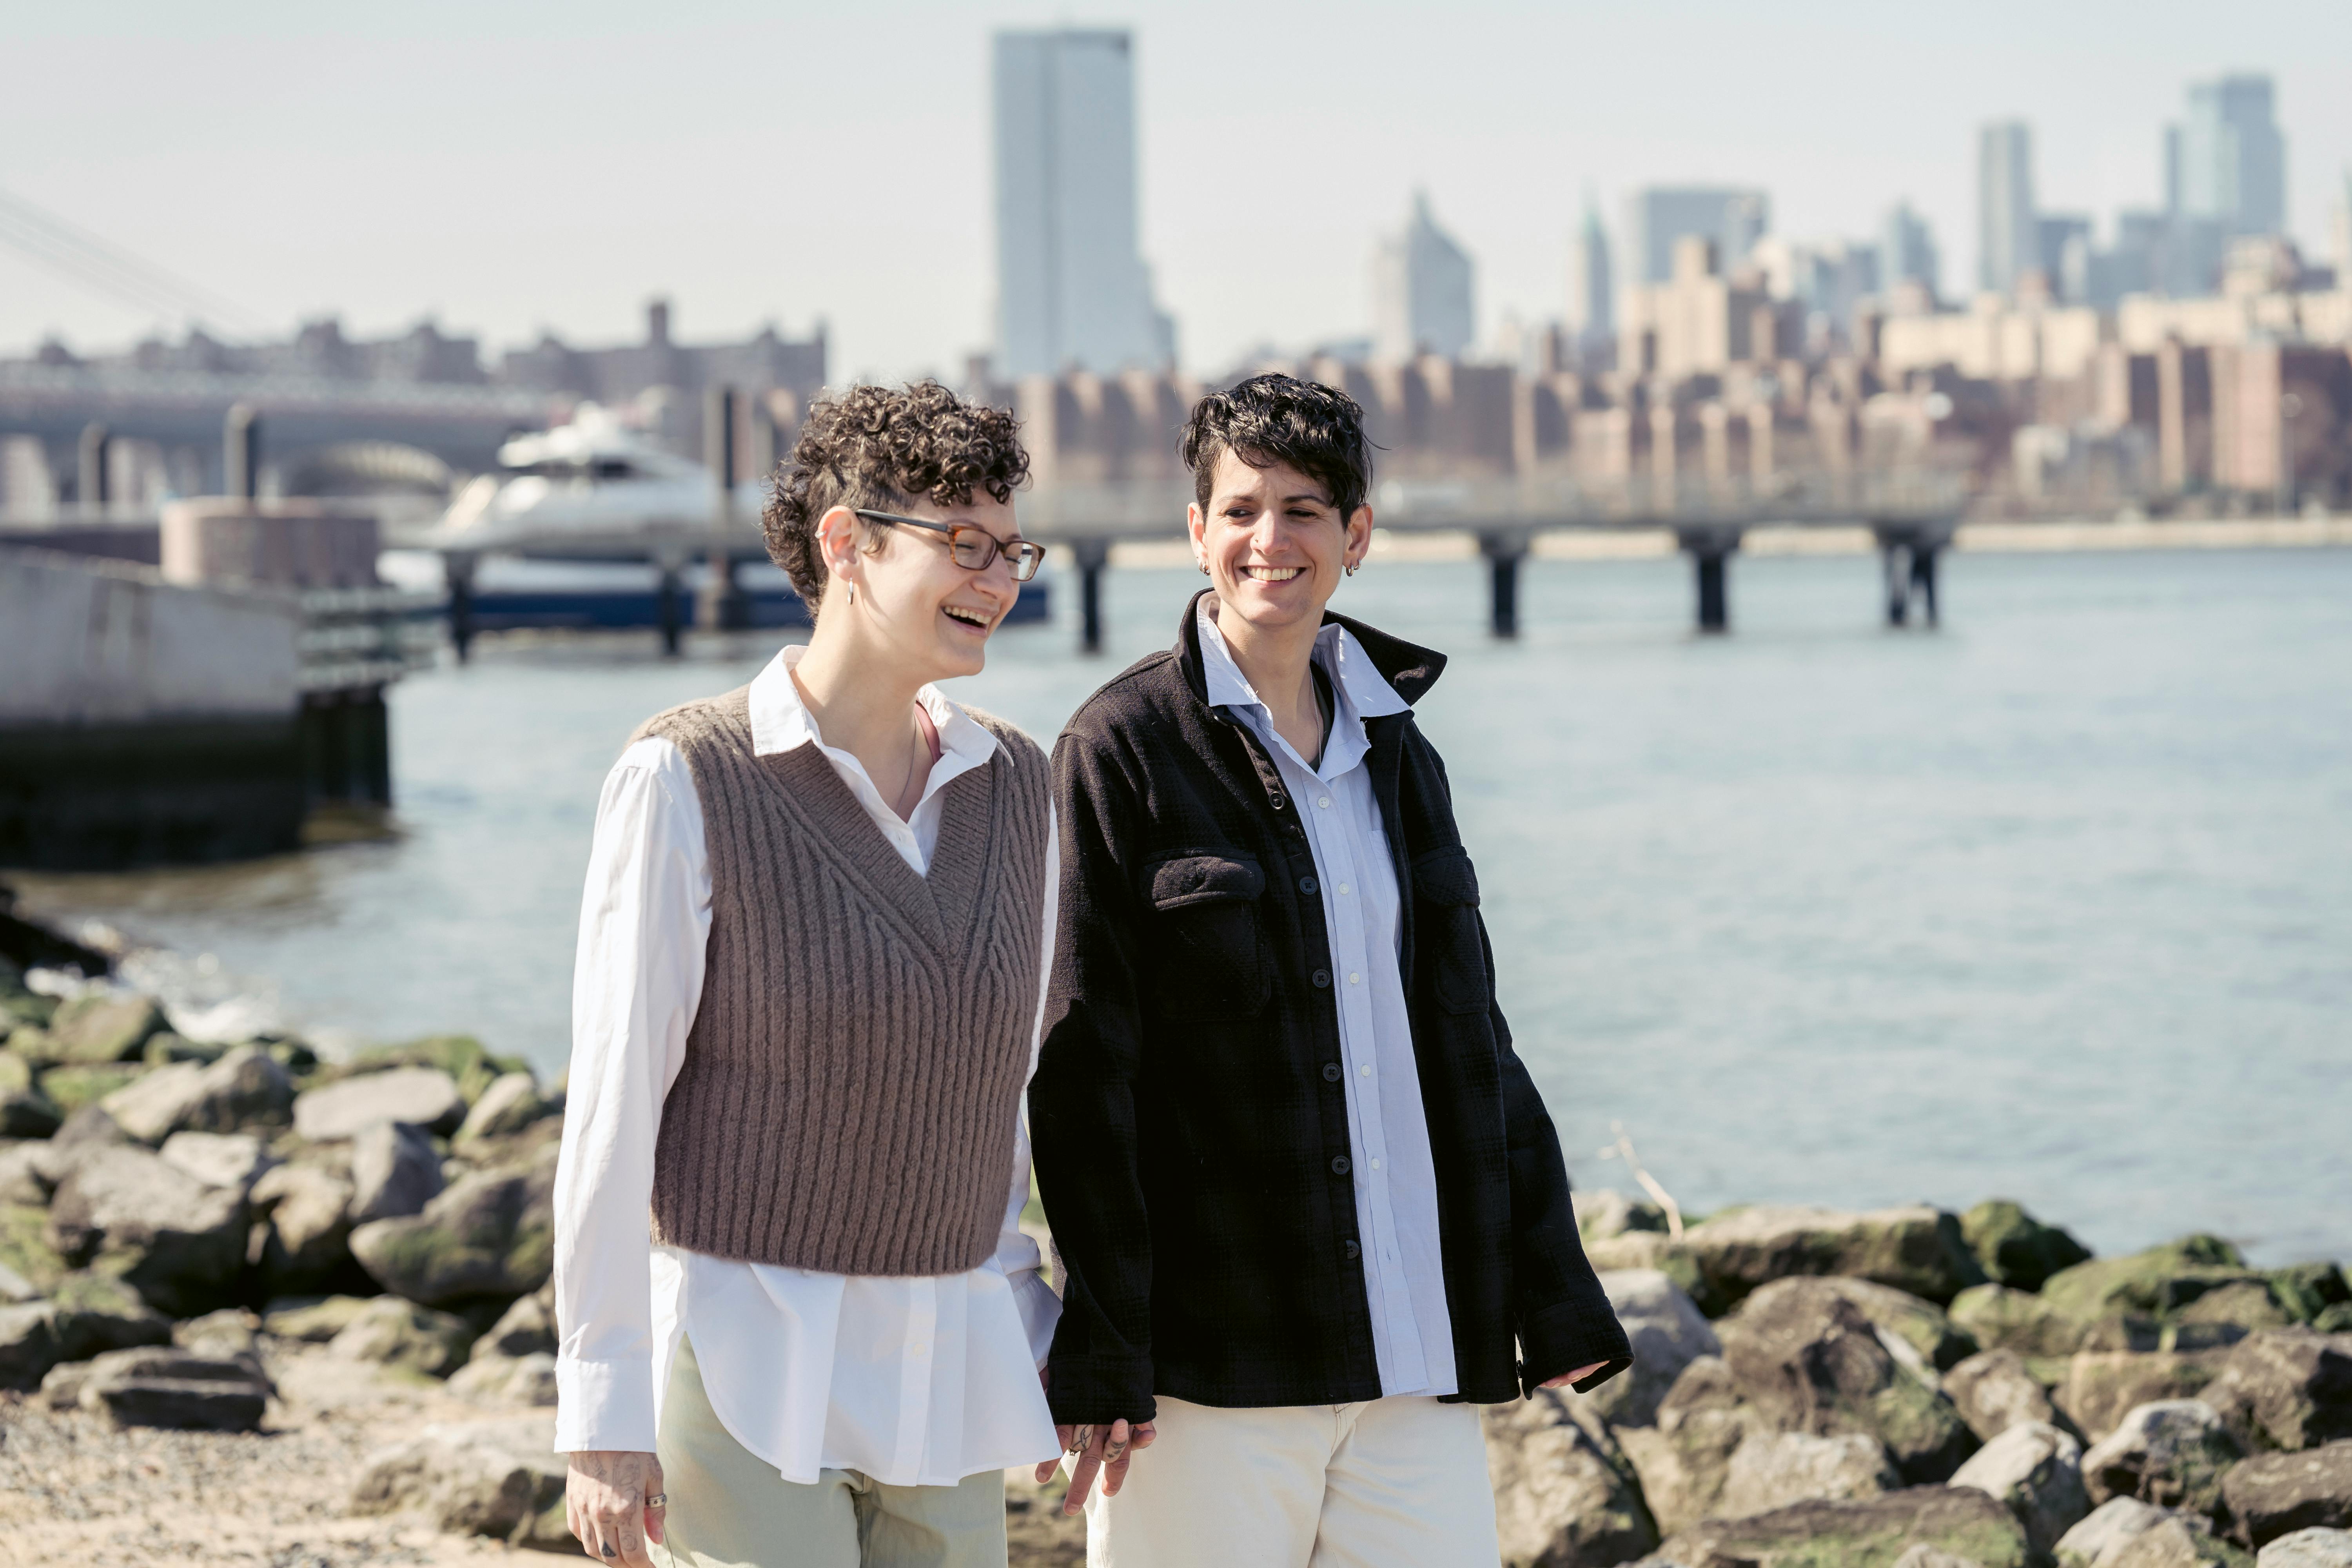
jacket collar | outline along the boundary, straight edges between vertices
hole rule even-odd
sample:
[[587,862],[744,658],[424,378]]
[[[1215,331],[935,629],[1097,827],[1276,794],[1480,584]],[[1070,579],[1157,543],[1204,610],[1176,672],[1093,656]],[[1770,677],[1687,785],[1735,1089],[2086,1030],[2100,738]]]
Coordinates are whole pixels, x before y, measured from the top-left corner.
[[[1433,685],[1446,664],[1445,656],[1387,635],[1356,620],[1326,610],[1322,624],[1341,626],[1358,641],[1375,668],[1407,705],[1414,704]],[[1207,705],[1206,681],[1197,618],[1201,599],[1212,591],[1202,590],[1188,602],[1181,619],[1175,651],[1182,676],[1195,699]]]

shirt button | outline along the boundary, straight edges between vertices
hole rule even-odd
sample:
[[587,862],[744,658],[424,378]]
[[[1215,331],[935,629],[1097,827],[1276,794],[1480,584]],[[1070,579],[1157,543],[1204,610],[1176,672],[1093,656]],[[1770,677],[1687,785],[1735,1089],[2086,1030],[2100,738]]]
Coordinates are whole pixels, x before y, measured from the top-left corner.
[[1318,969],[1312,973],[1310,979],[1312,985],[1317,988],[1328,988],[1330,984],[1330,976],[1328,971]]
[[1349,885],[1344,882],[1339,885],[1338,890],[1339,894],[1344,896],[1349,894],[1351,889]]
[[1330,1163],[1330,1168],[1335,1174],[1345,1175],[1349,1173],[1351,1168],[1351,1163],[1348,1156],[1340,1155],[1333,1158]]
[[1318,808],[1328,808],[1331,803],[1328,796],[1322,796],[1318,798],[1317,802]]
[[1371,1161],[1371,1169],[1377,1171],[1381,1168],[1381,1162],[1376,1158]]
[[1343,1242],[1343,1257],[1349,1260],[1356,1260],[1360,1258],[1361,1250],[1359,1241],[1349,1239]]
[[1360,984],[1360,975],[1355,973],[1350,973],[1349,976],[1349,984]]
[[1343,1075],[1342,1069],[1337,1062],[1324,1064],[1322,1070],[1323,1078],[1329,1082],[1339,1082]]
[[1367,1078],[1372,1076],[1374,1070],[1372,1065],[1367,1064],[1360,1067],[1360,1075]]
[[1298,882],[1298,887],[1301,893],[1311,896],[1317,893],[1318,885],[1315,878],[1309,876],[1301,878]]

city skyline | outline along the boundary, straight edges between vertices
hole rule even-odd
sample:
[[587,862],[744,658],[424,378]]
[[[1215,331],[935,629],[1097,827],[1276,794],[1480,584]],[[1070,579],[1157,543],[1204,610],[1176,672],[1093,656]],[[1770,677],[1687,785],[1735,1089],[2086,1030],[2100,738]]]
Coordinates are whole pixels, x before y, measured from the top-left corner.
[[[652,30],[614,10],[519,12],[490,23],[432,5],[397,20],[302,22],[292,9],[251,4],[223,20],[121,5],[17,27],[26,68],[0,121],[16,154],[0,184],[240,304],[273,336],[331,311],[373,337],[426,318],[504,348],[551,329],[571,341],[625,338],[646,298],[665,294],[697,338],[746,337],[772,319],[791,337],[828,321],[837,375],[950,373],[992,342],[987,38],[1030,18],[901,6],[860,19],[810,13],[780,29],[730,5]],[[1928,222],[1950,293],[1975,272],[1975,128],[2005,118],[2034,126],[2037,206],[2110,222],[2121,208],[2163,206],[2160,126],[2179,121],[2190,84],[2247,71],[2272,76],[2289,156],[2288,228],[2321,259],[2352,138],[2352,21],[2333,6],[2242,7],[2231,38],[2214,39],[2118,5],[1989,16],[1963,36],[1841,5],[1772,24],[1726,6],[1680,6],[1671,20],[1486,6],[1453,21],[1377,8],[1350,26],[1317,26],[1314,15],[1139,5],[1106,18],[1136,37],[1142,239],[1191,368],[1215,369],[1254,346],[1362,336],[1374,317],[1364,257],[1418,184],[1478,266],[1478,331],[1560,317],[1584,186],[1612,218],[1644,185],[1755,186],[1770,196],[1773,233],[1804,243],[1873,240],[1897,202]],[[53,279],[10,254],[0,268],[0,349],[22,353],[52,329],[83,351],[127,345],[150,321]],[[1276,62],[1361,84],[1353,94],[1255,94],[1240,109],[1212,89],[1220,33],[1246,28]],[[1234,126],[1246,124],[1253,180],[1286,143],[1315,172],[1271,195],[1234,190]],[[783,36],[838,69],[778,74],[763,57]],[[250,74],[248,101],[222,111],[212,81],[233,60]],[[1582,62],[1574,94],[1537,93],[1538,78],[1570,56]],[[1233,235],[1231,208],[1254,200],[1265,218],[1246,240]],[[1612,225],[1622,287],[1633,275],[1629,236]],[[1893,79],[1932,44],[1937,69]],[[120,87],[98,104],[85,88],[102,71]],[[1801,71],[1836,90],[1788,91]]]

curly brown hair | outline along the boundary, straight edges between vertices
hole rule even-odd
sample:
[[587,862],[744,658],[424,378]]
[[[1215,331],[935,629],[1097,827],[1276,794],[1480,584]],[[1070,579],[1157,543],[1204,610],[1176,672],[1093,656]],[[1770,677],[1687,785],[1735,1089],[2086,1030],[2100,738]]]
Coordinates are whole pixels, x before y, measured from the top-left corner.
[[[835,505],[899,511],[919,497],[943,506],[968,502],[976,489],[1003,503],[1028,479],[1029,460],[1011,413],[960,398],[935,380],[928,379],[898,388],[860,384],[812,405],[788,462],[779,465],[761,519],[770,556],[787,574],[814,617],[829,574],[815,538],[816,522]],[[877,549],[882,530],[861,520],[856,525],[866,550]]]

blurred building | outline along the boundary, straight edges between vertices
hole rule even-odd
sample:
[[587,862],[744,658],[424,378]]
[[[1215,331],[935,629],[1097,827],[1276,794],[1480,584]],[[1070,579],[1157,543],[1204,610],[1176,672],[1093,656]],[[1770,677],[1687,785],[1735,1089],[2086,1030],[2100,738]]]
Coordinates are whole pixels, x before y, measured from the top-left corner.
[[1616,331],[1611,247],[1590,194],[1585,198],[1582,221],[1571,248],[1566,323],[1580,351],[1590,353],[1612,343]]
[[1634,193],[1628,203],[1626,279],[1628,286],[1665,283],[1675,276],[1677,241],[1690,236],[1713,241],[1718,265],[1728,272],[1740,267],[1769,226],[1769,201],[1764,191],[1743,188],[1688,187],[1653,187]]
[[2236,75],[2190,86],[2187,111],[2172,144],[2178,146],[2175,183],[2179,210],[2190,218],[2212,221],[2224,237],[2280,233],[2285,226],[2285,149],[2275,121],[2273,84],[2267,76]]
[[575,348],[547,332],[530,348],[509,351],[502,359],[498,378],[506,384],[613,405],[630,402],[655,389],[667,389],[695,400],[707,387],[724,384],[754,394],[781,389],[804,400],[814,396],[824,384],[827,365],[826,329],[821,321],[807,339],[784,339],[772,324],[746,341],[691,345],[676,341],[671,332],[671,305],[657,298],[647,304],[646,335],[642,342],[598,348]]
[[1066,29],[999,32],[992,42],[997,264],[997,353],[1000,373],[1014,379],[1076,367],[1105,373],[1169,364],[1174,358],[1173,324],[1154,302],[1150,274],[1139,252],[1136,129],[1131,35],[1122,29]]
[[1465,251],[1434,223],[1425,193],[1415,192],[1410,216],[1402,231],[1380,242],[1373,261],[1374,347],[1381,357],[1402,361],[1427,352],[1450,358],[1465,354],[1475,338],[1473,263]]
[[2042,268],[2042,258],[2035,201],[2031,127],[2021,121],[1988,123],[1979,130],[1978,159],[1979,252],[1978,284],[1980,290],[2007,295],[2015,292],[2026,271]]
[[1906,203],[1899,203],[1890,208],[1883,223],[1879,265],[1881,286],[1890,290],[1904,283],[1920,285],[1930,303],[1940,295],[1939,257],[1929,225]]

